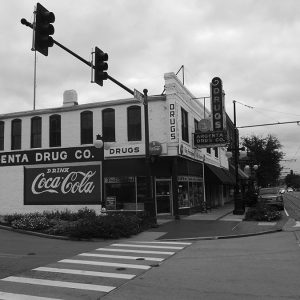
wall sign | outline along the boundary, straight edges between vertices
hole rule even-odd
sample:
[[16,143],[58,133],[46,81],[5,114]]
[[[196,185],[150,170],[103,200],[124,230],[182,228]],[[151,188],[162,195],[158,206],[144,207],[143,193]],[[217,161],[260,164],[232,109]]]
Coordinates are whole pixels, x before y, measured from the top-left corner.
[[145,153],[145,145],[143,144],[131,144],[129,145],[113,146],[108,149],[106,149],[104,150],[105,154],[105,157],[120,157],[125,156],[144,155]]
[[218,77],[214,77],[212,80],[211,85],[211,101],[212,121],[212,130],[215,131],[221,131],[225,129],[224,120],[224,110],[225,112],[224,105],[223,88],[222,84],[222,80]]
[[151,141],[149,144],[149,153],[150,155],[154,155],[158,156],[161,155],[162,151],[162,144],[160,142],[156,141]]
[[83,164],[55,164],[47,166],[24,167],[24,205],[65,205],[63,204],[74,205],[101,204],[101,167],[101,163],[97,164],[93,163],[85,163]]
[[78,162],[103,161],[104,153],[103,149],[98,149],[93,146],[88,147],[59,148],[34,150],[26,151],[22,151],[0,152],[0,167],[6,166],[27,165],[42,164],[65,163],[74,162]]
[[198,148],[217,147],[226,146],[228,143],[228,139],[227,132],[225,131],[215,131],[213,132],[195,132],[194,135],[194,146]]
[[177,132],[176,115],[176,108],[175,103],[170,103],[169,106],[169,137],[171,142],[174,141],[172,142],[176,141],[177,137]]

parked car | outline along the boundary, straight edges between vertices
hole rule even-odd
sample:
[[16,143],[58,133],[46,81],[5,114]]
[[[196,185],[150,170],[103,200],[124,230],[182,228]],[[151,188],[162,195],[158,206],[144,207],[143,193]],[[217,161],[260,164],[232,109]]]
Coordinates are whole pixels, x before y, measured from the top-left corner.
[[293,188],[289,187],[287,188],[287,192],[293,192],[294,191]]
[[274,206],[281,210],[285,209],[284,208],[283,196],[281,192],[280,193],[280,188],[276,187],[271,187],[267,188],[262,188],[259,190],[258,197],[258,203],[266,204],[267,205]]

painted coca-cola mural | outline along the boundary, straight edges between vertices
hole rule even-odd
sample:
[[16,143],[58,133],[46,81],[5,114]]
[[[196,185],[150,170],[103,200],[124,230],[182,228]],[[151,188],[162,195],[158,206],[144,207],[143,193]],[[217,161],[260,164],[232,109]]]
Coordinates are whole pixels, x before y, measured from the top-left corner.
[[38,167],[39,166],[24,166],[24,205],[51,205],[78,204],[82,205],[93,204],[101,204],[101,163],[85,163],[83,164],[61,164]]

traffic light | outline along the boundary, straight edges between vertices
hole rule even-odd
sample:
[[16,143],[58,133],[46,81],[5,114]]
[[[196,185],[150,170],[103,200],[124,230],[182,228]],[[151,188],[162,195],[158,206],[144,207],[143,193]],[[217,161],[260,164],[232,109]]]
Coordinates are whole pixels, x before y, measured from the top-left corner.
[[108,54],[103,52],[102,50],[97,47],[95,47],[95,51],[94,70],[94,82],[95,82],[101,86],[103,86],[103,80],[107,80],[108,78],[107,70],[108,69],[108,65],[106,61],[108,60]]
[[42,54],[46,56],[48,56],[48,48],[53,46],[54,42],[52,37],[51,36],[49,36],[54,34],[54,27],[51,23],[55,23],[55,16],[53,12],[50,12],[39,3],[37,3],[36,10],[35,22],[34,31],[34,49]]

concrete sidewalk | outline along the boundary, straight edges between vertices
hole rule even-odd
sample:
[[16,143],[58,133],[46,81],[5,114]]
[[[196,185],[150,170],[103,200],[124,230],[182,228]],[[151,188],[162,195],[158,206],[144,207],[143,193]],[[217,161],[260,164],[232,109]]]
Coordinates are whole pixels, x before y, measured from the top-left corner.
[[233,215],[234,203],[228,203],[222,207],[213,209],[205,213],[198,213],[187,216],[181,216],[179,220],[174,220],[174,217],[170,217],[158,216],[157,221],[159,227],[148,231],[157,234],[156,239],[163,240],[182,240],[205,239],[211,239],[232,238],[271,233],[281,231],[289,219],[288,219],[283,212],[283,217],[280,221],[276,222],[243,221],[244,215]]

